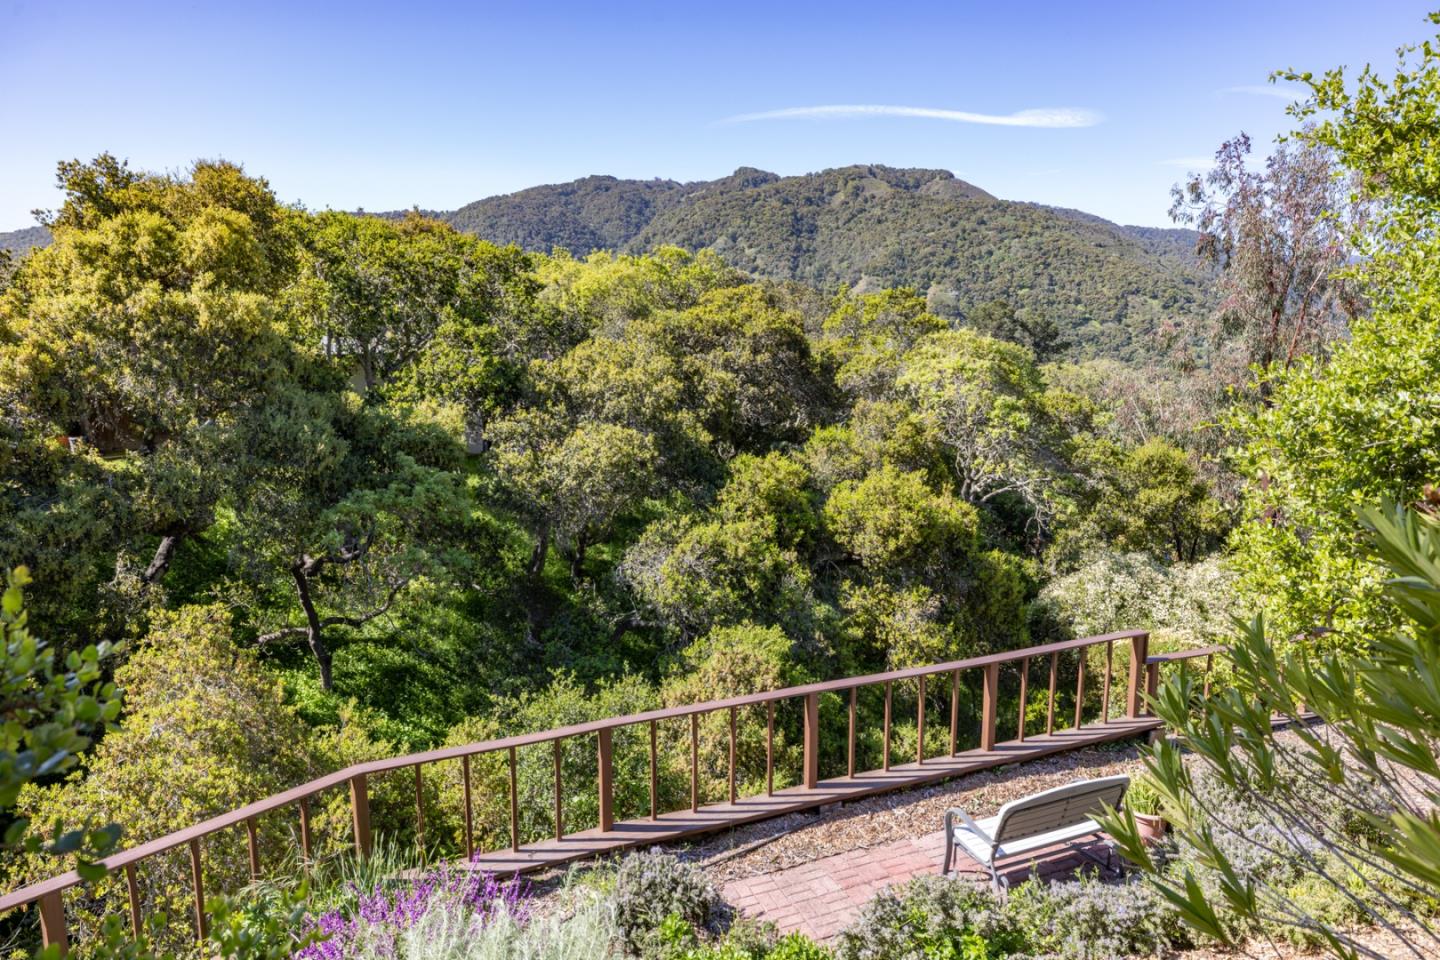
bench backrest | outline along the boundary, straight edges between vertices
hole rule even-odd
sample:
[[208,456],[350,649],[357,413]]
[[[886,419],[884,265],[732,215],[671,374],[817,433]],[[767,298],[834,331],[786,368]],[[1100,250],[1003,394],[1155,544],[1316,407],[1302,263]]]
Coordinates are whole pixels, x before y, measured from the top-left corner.
[[1118,809],[1130,779],[1126,774],[1071,783],[1006,803],[1000,810],[995,832],[996,843],[1034,836],[1078,824],[1099,812],[1103,803]]

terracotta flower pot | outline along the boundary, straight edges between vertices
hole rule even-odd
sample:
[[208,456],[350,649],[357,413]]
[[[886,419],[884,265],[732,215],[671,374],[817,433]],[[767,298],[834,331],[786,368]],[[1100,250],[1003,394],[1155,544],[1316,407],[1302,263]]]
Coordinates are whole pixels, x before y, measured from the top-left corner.
[[1154,843],[1163,838],[1166,826],[1165,820],[1160,815],[1135,813],[1134,817],[1139,835],[1146,843]]

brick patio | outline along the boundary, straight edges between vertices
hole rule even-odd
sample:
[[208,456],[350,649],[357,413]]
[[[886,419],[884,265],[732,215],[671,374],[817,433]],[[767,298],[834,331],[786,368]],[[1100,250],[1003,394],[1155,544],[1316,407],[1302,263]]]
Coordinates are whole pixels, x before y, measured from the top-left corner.
[[[922,874],[938,874],[944,859],[943,830],[915,838],[905,838],[865,849],[856,849],[772,873],[730,881],[724,888],[724,899],[749,918],[774,922],[782,933],[798,931],[821,942],[833,938],[854,920],[862,906],[879,890]],[[1067,878],[1094,862],[1082,855],[1076,846],[1062,846],[1039,851],[1034,860],[1016,860],[1001,874],[1012,886],[1028,878],[1032,862],[1041,877],[1047,879]],[[987,886],[990,877],[971,861],[959,862],[960,875]],[[1104,861],[1106,845],[1092,840],[1084,849]]]

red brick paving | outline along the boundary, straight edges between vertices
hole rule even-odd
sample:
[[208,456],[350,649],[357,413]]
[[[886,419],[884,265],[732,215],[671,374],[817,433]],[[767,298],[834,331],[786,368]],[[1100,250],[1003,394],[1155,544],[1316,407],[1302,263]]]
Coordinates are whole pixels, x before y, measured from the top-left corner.
[[[782,933],[799,931],[816,940],[830,940],[854,920],[862,906],[881,889],[925,873],[938,874],[943,863],[943,830],[915,838],[905,838],[870,848],[853,850],[776,872],[732,881],[724,886],[724,899],[745,916],[775,923]],[[1012,886],[1028,878],[1033,867],[1045,880],[1069,876],[1082,867],[1093,864],[1072,846],[1060,846],[1038,851],[1034,858],[1020,859],[1007,864],[1001,875]],[[963,859],[958,863],[959,875],[988,886],[990,878],[978,865]],[[1092,854],[1105,860],[1105,845],[1092,840],[1087,848]]]

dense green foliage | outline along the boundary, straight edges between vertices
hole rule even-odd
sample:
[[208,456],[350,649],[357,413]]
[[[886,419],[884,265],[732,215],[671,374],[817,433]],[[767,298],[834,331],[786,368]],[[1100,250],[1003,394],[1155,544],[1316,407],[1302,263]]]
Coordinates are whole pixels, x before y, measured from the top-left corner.
[[[937,315],[975,320],[986,332],[1005,337],[984,318],[984,309],[995,301],[1012,303],[1020,312],[1014,338],[1035,349],[1042,361],[1070,346],[1080,355],[1142,360],[1151,352],[1153,335],[1174,321],[1201,318],[1211,302],[1211,279],[1194,255],[1194,232],[1119,226],[1086,213],[998,199],[942,170],[908,170],[861,164],[786,179],[748,167],[715,181],[623,180],[601,175],[484,199],[450,212],[426,212],[468,234],[546,254],[558,247],[582,255],[601,250],[642,253],[667,245],[713,249],[734,265],[764,278],[799,281],[828,291],[842,285],[864,291],[899,285],[922,291]],[[17,254],[49,242],[49,232],[39,227],[0,236]]]
[[114,684],[102,681],[103,663],[119,651],[107,644],[72,652],[61,661],[55,648],[30,630],[23,592],[30,578],[24,567],[8,572],[0,600],[0,650],[4,657],[0,672],[0,715],[5,719],[0,731],[0,814],[6,818],[1,850],[48,858],[58,854],[80,853],[79,867],[87,877],[97,875],[92,859],[112,846],[117,836],[111,821],[73,817],[42,819],[32,832],[32,817],[14,814],[19,796],[35,781],[74,771],[95,733],[116,720],[122,706]]
[[1393,608],[1380,602],[1382,571],[1353,534],[1354,510],[1383,498],[1411,502],[1440,477],[1440,403],[1434,391],[1435,371],[1440,368],[1440,289],[1435,226],[1440,218],[1440,193],[1432,182],[1440,163],[1430,130],[1440,115],[1440,54],[1428,44],[1417,63],[1404,63],[1392,83],[1367,69],[1348,90],[1343,72],[1294,78],[1312,83],[1314,96],[1299,112],[1305,117],[1322,110],[1335,113],[1300,136],[1334,150],[1384,216],[1358,239],[1366,258],[1352,269],[1372,303],[1371,315],[1354,323],[1349,340],[1337,346],[1328,364],[1310,358],[1268,378],[1269,404],[1237,413],[1237,426],[1247,441],[1235,462],[1247,479],[1245,511],[1250,520],[1237,531],[1234,543],[1243,587],[1267,613],[1276,639],[1304,637],[1323,644],[1360,639],[1393,623]]

